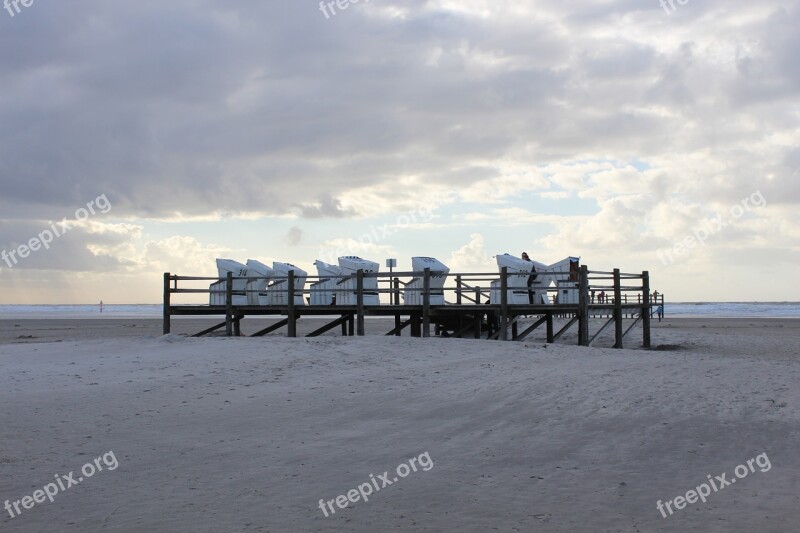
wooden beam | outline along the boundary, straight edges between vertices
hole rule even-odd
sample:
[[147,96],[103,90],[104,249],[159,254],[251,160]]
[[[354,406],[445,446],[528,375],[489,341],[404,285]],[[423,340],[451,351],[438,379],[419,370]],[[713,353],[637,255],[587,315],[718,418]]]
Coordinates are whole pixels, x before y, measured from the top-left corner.
[[508,268],[503,266],[501,270],[500,287],[501,292],[500,299],[500,339],[504,341],[508,341]]
[[164,273],[163,300],[163,326],[162,330],[164,335],[171,333],[171,303],[170,280],[170,273]]
[[642,318],[641,316],[638,316],[627,330],[624,332],[623,337],[627,335],[636,325],[638,325]]
[[412,323],[412,319],[407,320],[397,325],[389,332],[384,336],[400,336],[402,330],[404,329]]
[[345,326],[348,319],[349,315],[345,314],[340,317],[310,333],[305,337],[316,337],[330,330],[335,328],[337,326],[341,325]]
[[288,275],[288,283],[287,292],[288,298],[287,305],[288,303],[287,316],[288,321],[287,328],[287,335],[292,338],[297,336],[297,318],[294,299],[295,295],[295,270],[289,270]]
[[611,323],[617,323],[616,318],[612,317],[600,328],[590,340],[588,345],[591,346],[595,341],[604,331]]
[[623,349],[623,326],[621,282],[620,269],[616,268],[614,270],[614,308],[613,317],[615,325],[615,342],[614,349]]
[[526,329],[520,334],[517,336],[515,340],[520,341],[524,340],[527,336],[548,320],[549,314],[542,317],[532,325]]
[[422,332],[422,336],[426,338],[430,337],[430,288],[431,272],[430,268],[425,268],[423,278],[423,291]]
[[651,314],[650,296],[649,271],[643,271],[642,276],[642,286],[643,306],[641,315],[643,323],[643,347],[647,349],[651,349]]
[[359,269],[356,274],[357,286],[356,297],[357,295],[357,336],[365,336],[365,318],[364,295],[364,273],[363,269]]
[[251,337],[260,337],[270,333],[279,329],[288,324],[289,322],[288,317],[287,319],[283,319],[276,323],[270,326],[251,335]]
[[233,275],[230,271],[227,273],[226,284],[226,336],[231,337],[233,333],[233,326],[232,322],[233,318],[233,295],[232,291],[233,287]]
[[589,299],[588,267],[585,264],[580,267],[579,280],[579,310],[577,316],[579,321],[578,342],[579,346],[588,346],[589,342],[589,310],[588,312]]
[[200,337],[226,326],[228,322],[227,321],[221,322],[221,323],[206,329],[198,333],[193,335],[193,337]]
[[557,341],[563,334],[571,328],[571,326],[578,322],[579,318],[578,316],[575,316],[560,330],[553,337],[553,342]]

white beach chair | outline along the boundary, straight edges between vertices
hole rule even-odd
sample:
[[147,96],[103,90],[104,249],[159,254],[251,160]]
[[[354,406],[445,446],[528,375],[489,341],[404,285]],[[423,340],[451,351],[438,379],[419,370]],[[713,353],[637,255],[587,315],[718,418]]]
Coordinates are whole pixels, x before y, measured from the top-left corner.
[[[248,274],[248,266],[234,260],[218,258],[216,261],[220,281],[215,282],[210,285],[210,305],[227,305],[226,299],[227,291],[227,283],[226,279],[229,272],[233,274],[234,278],[245,278]],[[247,305],[247,297],[245,292],[247,283],[247,279],[234,279],[232,286],[233,294],[232,301],[233,305]]]
[[[449,274],[449,268],[438,260],[430,257],[412,257],[412,270],[415,272],[420,272],[427,268],[431,269],[430,284],[430,305],[445,305],[443,288]],[[404,293],[404,303],[411,305],[423,305],[423,298],[424,278],[420,277],[415,277],[405,286]]]
[[[308,273],[293,264],[280,262],[273,262],[274,278],[288,276],[290,271],[294,271],[295,276],[294,293],[294,305],[305,305],[303,294]],[[274,279],[274,281],[268,285],[267,289],[268,305],[279,306],[283,306],[288,305],[288,279]]]
[[[357,283],[356,274],[358,270],[362,270],[366,273],[375,273],[379,272],[379,264],[356,256],[345,256],[338,258],[339,265],[341,269],[341,275],[345,277],[340,279],[337,284],[337,304],[346,305],[357,305]],[[378,282],[377,278],[371,277],[365,277],[363,281],[364,294],[363,301],[365,305],[379,305]]]
[[246,285],[247,297],[248,305],[267,306],[269,301],[267,293],[267,288],[269,281],[275,274],[272,268],[256,260],[248,259],[246,265],[248,268],[248,276],[250,276]]
[[571,256],[547,266],[543,269],[537,268],[537,278],[535,283],[537,298],[541,299],[543,303],[552,303],[547,293],[547,289],[553,287],[557,287],[558,301],[559,304],[575,304],[579,303],[579,291],[578,287],[579,265],[580,258]]
[[[503,267],[507,267],[508,278],[507,279],[507,300],[509,305],[525,305],[529,304],[529,289],[527,283],[530,276],[534,268],[534,263],[508,254],[503,254],[496,256],[498,268],[501,272]],[[499,304],[501,301],[501,280],[496,280],[491,282],[491,304]]]
[[319,280],[311,285],[311,294],[310,301],[312,305],[332,305],[337,303],[335,296],[338,282],[342,271],[340,267],[336,265],[326,263],[320,260],[314,261],[318,271]]

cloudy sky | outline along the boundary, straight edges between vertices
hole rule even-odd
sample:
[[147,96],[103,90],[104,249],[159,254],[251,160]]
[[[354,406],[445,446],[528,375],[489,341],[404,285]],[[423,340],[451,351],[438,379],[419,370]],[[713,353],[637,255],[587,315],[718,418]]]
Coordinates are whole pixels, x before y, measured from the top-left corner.
[[[315,0],[157,1],[35,0],[31,6],[0,10],[0,251],[18,253],[0,262],[0,303],[159,303],[162,272],[215,276],[214,257],[288,261],[314,272],[313,261],[347,251],[381,262],[393,256],[407,269],[412,255],[436,256],[456,271],[495,270],[493,255],[525,252],[547,264],[575,254],[592,269],[651,270],[652,284],[673,300],[800,300],[800,83],[800,1],[691,0],[664,7],[656,0],[372,0],[321,9]],[[66,217],[71,229],[43,248],[20,257],[18,248]]]

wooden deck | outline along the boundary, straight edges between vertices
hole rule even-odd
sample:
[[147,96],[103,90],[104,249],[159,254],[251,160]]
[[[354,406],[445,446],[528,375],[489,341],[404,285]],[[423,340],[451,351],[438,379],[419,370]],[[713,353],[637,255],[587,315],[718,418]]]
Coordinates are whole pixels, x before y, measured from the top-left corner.
[[[224,328],[227,336],[241,336],[241,322],[249,317],[273,316],[281,319],[250,336],[259,337],[285,329],[288,337],[297,337],[297,323],[303,316],[330,317],[331,321],[305,336],[314,337],[340,327],[342,336],[365,335],[365,318],[371,316],[394,317],[394,325],[385,335],[400,335],[407,328],[414,337],[436,336],[511,341],[521,341],[540,328],[545,328],[547,343],[557,342],[569,329],[578,326],[578,345],[589,346],[607,329],[614,325],[615,348],[622,348],[629,333],[641,324],[643,347],[650,348],[650,320],[655,306],[663,304],[663,294],[660,302],[651,302],[648,271],[637,274],[622,274],[617,268],[612,272],[592,272],[584,265],[580,270],[577,283],[578,302],[570,304],[512,304],[508,302],[508,274],[504,268],[500,275],[499,303],[488,303],[489,291],[475,284],[499,278],[497,274],[476,273],[450,274],[456,285],[444,288],[444,294],[456,303],[430,305],[430,271],[417,272],[368,274],[360,271],[356,274],[356,305],[296,305],[292,296],[307,296],[315,289],[287,290],[286,301],[293,302],[287,305],[234,305],[234,295],[243,296],[233,290],[233,275],[222,279],[164,274],[164,334],[171,332],[171,316],[219,316],[224,319],[218,324],[195,335],[202,336]],[[175,304],[173,299],[182,294],[209,294],[209,289],[178,288],[178,283],[226,281],[226,305]],[[411,305],[400,303],[401,277],[424,279],[422,305]],[[378,305],[364,305],[364,278],[375,277],[389,287],[377,291],[388,296],[389,302]],[[588,331],[591,317],[607,317],[607,321],[595,332]],[[285,287],[294,287],[294,273],[290,271],[289,276],[270,278],[285,283]],[[608,295],[601,304],[590,296],[591,291],[608,291]],[[532,317],[534,321],[523,330],[520,326],[520,317]],[[556,332],[554,328],[556,318],[565,318],[568,322]],[[624,319],[627,315],[634,321],[625,328]],[[636,303],[626,303],[633,295]],[[307,279],[320,279],[316,275]]]

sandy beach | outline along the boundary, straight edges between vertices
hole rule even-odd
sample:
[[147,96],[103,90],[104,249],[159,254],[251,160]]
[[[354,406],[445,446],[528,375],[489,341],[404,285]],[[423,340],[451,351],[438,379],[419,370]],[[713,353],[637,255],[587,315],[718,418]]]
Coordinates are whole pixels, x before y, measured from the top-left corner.
[[[209,321],[175,320],[176,334],[160,337],[160,320],[126,320],[7,320],[0,322],[2,429],[0,440],[0,505],[9,499],[12,511],[2,510],[1,531],[379,531],[793,531],[800,520],[800,456],[795,449],[800,430],[797,384],[800,373],[800,320],[760,319],[671,319],[654,324],[653,339],[658,350],[585,348],[562,344],[384,337],[345,338],[333,335],[312,339],[186,338]],[[86,462],[103,469],[43,501],[16,513],[12,505],[72,471],[77,481]],[[675,499],[723,472],[737,481],[679,510]],[[656,503],[673,500],[672,514],[663,517]],[[750,459],[753,466],[742,479],[733,473]],[[354,490],[369,485],[368,502]]]

